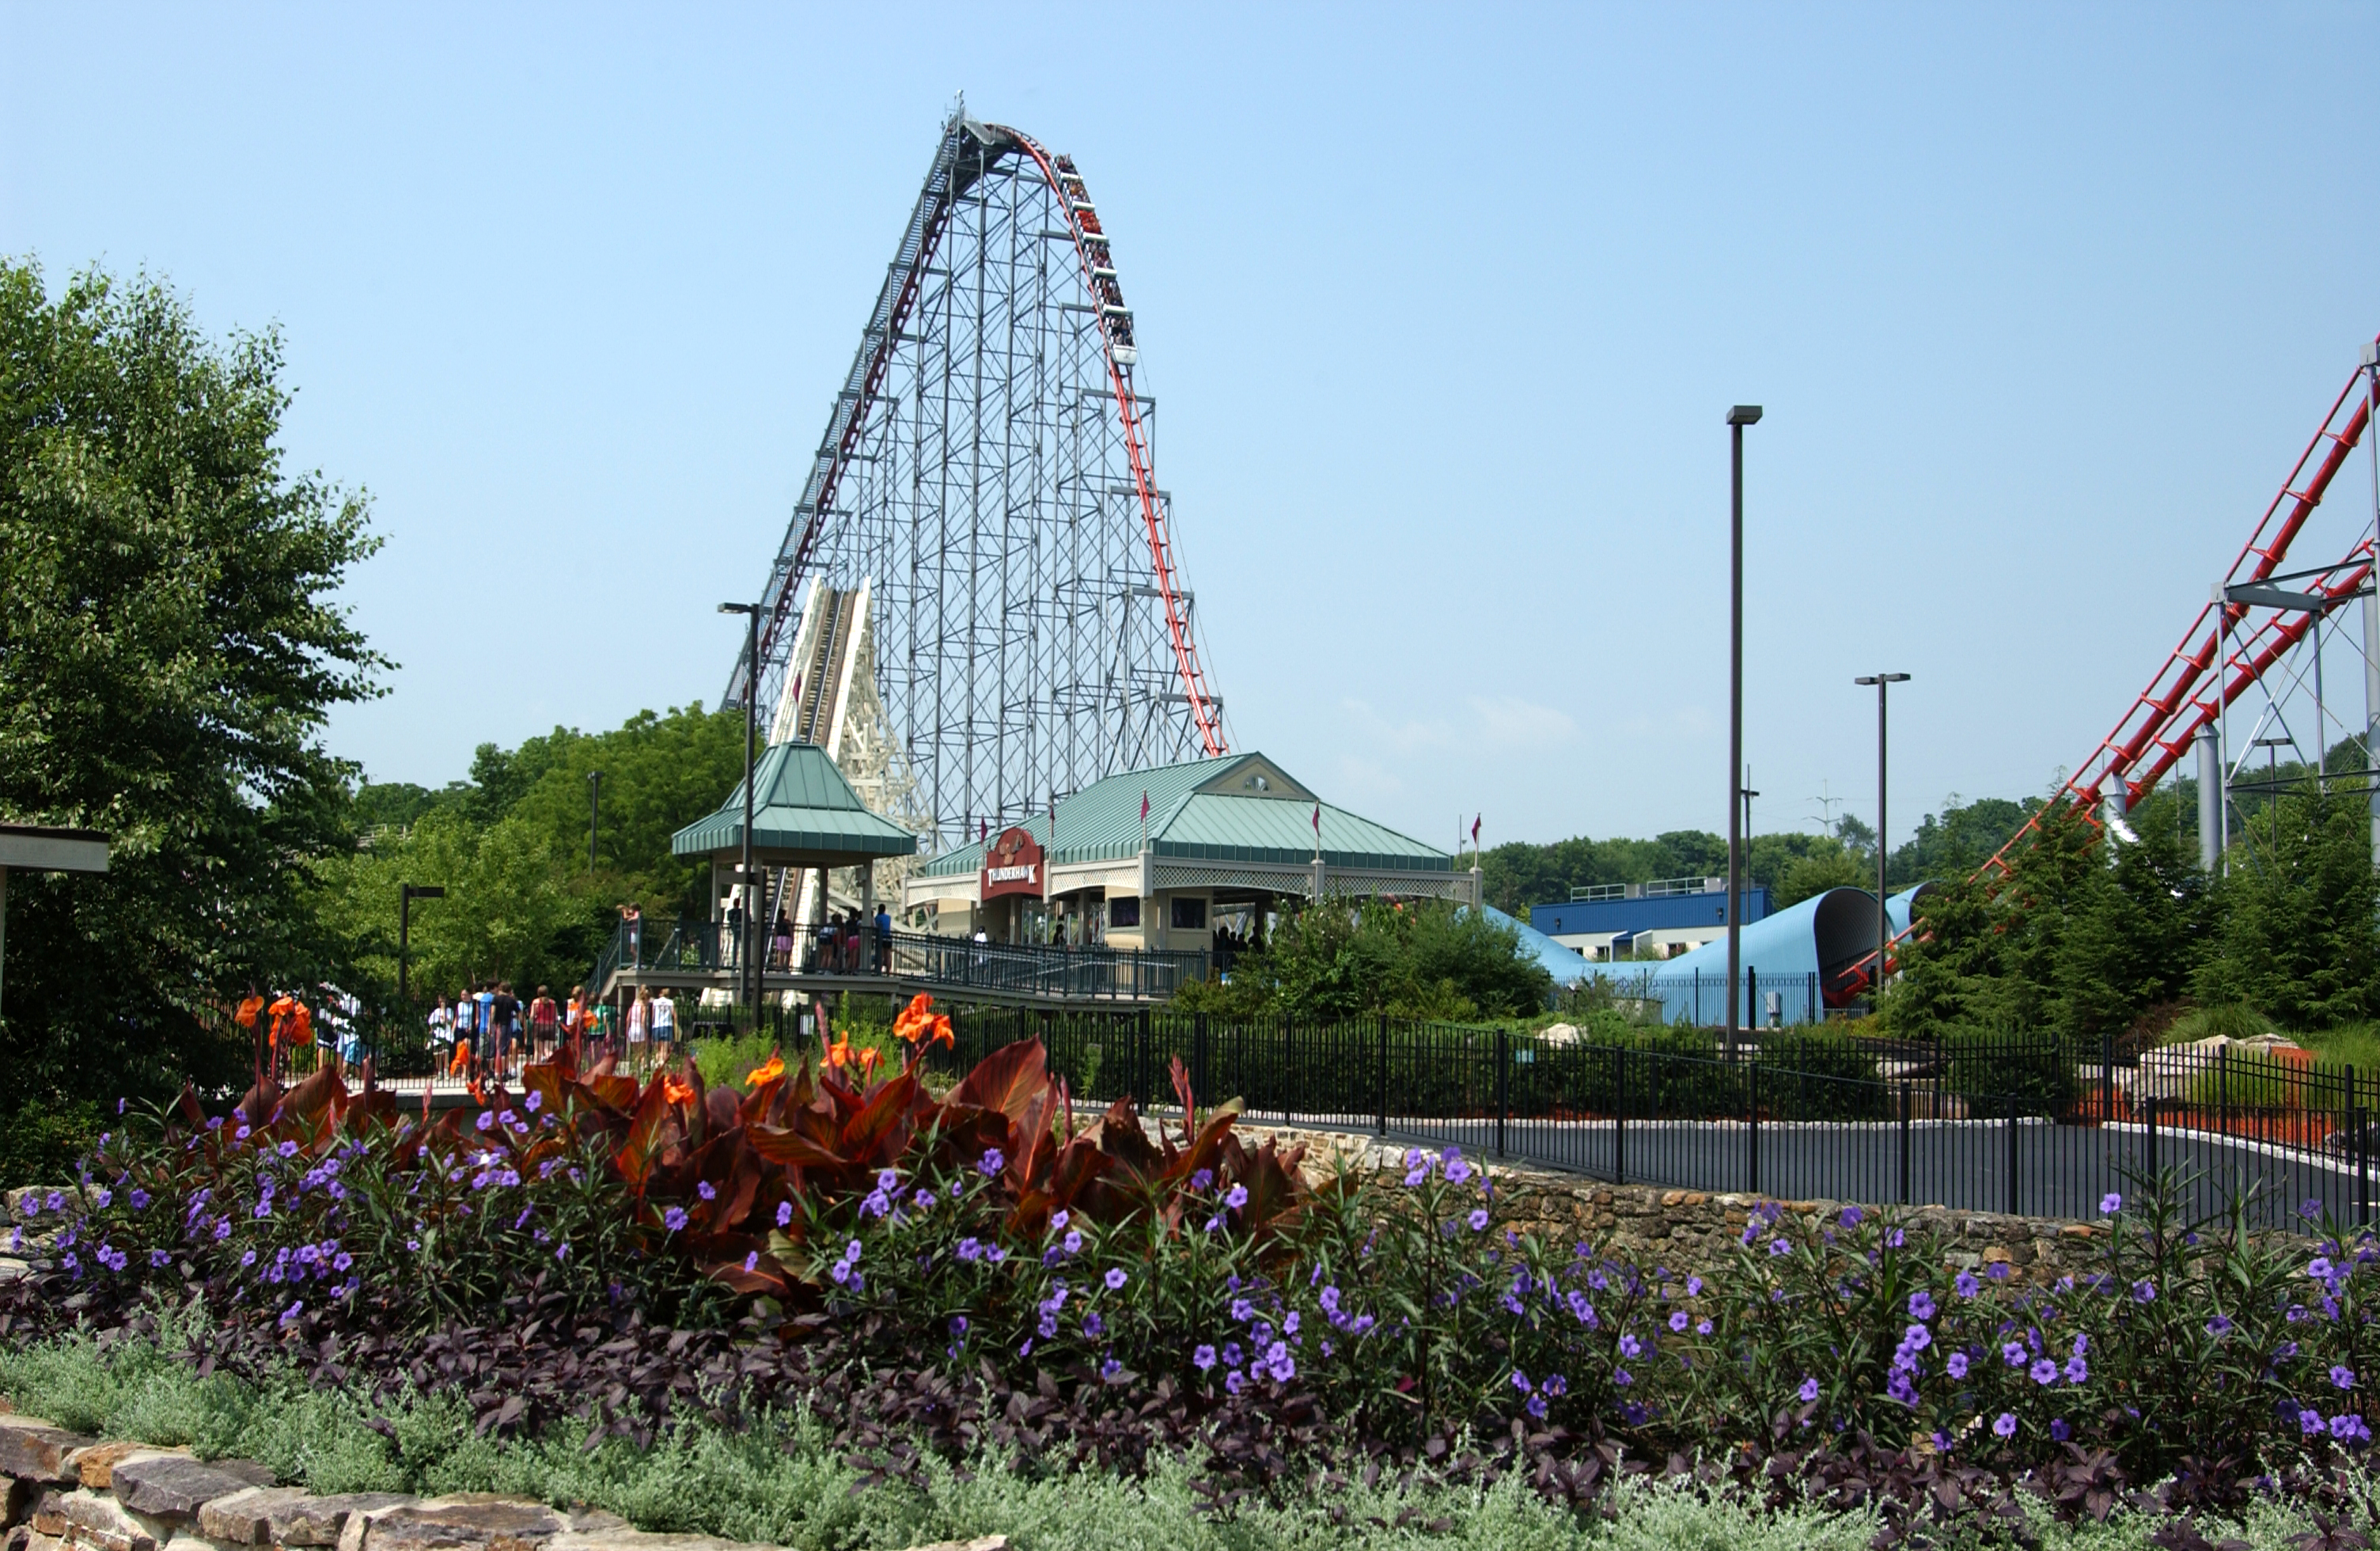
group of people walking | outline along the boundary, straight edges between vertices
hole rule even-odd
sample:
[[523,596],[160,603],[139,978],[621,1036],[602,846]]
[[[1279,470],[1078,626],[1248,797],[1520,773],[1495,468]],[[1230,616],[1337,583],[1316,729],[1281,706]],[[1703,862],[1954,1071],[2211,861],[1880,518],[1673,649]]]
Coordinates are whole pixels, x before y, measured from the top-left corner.
[[565,1040],[571,1042],[587,1063],[608,1054],[623,1065],[638,1070],[667,1061],[677,1036],[676,1007],[666,988],[639,987],[634,1000],[620,1011],[589,996],[583,986],[573,986],[566,1000],[558,1003],[541,984],[525,1006],[507,982],[494,981],[439,1000],[427,1017],[431,1043],[449,1076],[503,1080],[514,1076],[524,1063],[552,1059]]

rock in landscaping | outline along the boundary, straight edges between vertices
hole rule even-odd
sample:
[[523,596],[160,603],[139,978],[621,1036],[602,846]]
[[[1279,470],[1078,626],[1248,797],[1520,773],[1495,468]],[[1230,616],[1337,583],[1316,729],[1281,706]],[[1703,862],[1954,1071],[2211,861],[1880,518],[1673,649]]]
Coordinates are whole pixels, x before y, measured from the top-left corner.
[[1009,1551],[1010,1542],[1005,1534],[994,1534],[965,1541],[949,1541],[914,1547],[910,1551]]
[[540,1505],[477,1494],[463,1494],[393,1509],[371,1520],[364,1538],[363,1551],[442,1551],[461,1547],[482,1551],[532,1551],[570,1527],[551,1509]]
[[152,1517],[188,1520],[195,1517],[203,1504],[273,1482],[271,1470],[251,1461],[231,1460],[202,1462],[183,1454],[140,1454],[117,1462],[112,1469],[112,1489],[123,1507]]
[[114,1467],[136,1455],[177,1453],[182,1451],[158,1448],[134,1441],[115,1441],[102,1443],[76,1451],[67,1464],[81,1485],[93,1491],[106,1491],[112,1486]]
[[200,1533],[213,1541],[244,1545],[269,1545],[273,1543],[273,1516],[275,1509],[287,1508],[309,1496],[301,1487],[256,1486],[202,1504],[197,1516]]
[[66,1545],[80,1551],[158,1551],[158,1536],[112,1496],[80,1489],[66,1496]]
[[97,1440],[73,1434],[42,1420],[12,1415],[0,1422],[0,1474],[51,1483],[70,1483],[69,1460],[75,1451],[93,1446]]
[[366,1516],[409,1504],[417,1500],[402,1494],[363,1493],[319,1496],[304,1496],[267,1508],[270,1541],[281,1546],[334,1546],[339,1545],[351,1517]]

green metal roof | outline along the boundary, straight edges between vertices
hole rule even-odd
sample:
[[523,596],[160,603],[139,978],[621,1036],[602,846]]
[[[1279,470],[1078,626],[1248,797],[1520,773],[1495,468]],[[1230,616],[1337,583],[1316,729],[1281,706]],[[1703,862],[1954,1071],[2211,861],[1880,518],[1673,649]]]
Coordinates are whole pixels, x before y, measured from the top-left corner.
[[[784,743],[769,747],[755,769],[754,848],[757,854],[808,853],[808,865],[828,865],[827,856],[844,856],[853,863],[873,857],[913,854],[918,846],[915,834],[868,810],[823,749],[808,743]],[[740,781],[719,810],[675,832],[671,842],[674,854],[685,856],[741,851],[744,790]]]
[[[1097,782],[1057,805],[1057,845],[1048,853],[1049,866],[1133,858],[1142,847],[1140,804],[1145,790],[1150,806],[1147,835],[1158,856],[1279,865],[1307,865],[1315,853],[1313,813],[1318,798],[1260,753],[1249,753],[1125,772]],[[1454,870],[1451,855],[1327,803],[1321,803],[1321,851],[1328,866],[1444,872]],[[938,857],[915,870],[919,877],[961,877],[981,870],[984,843],[978,840]],[[1017,823],[1047,848],[1050,820],[1046,811]]]

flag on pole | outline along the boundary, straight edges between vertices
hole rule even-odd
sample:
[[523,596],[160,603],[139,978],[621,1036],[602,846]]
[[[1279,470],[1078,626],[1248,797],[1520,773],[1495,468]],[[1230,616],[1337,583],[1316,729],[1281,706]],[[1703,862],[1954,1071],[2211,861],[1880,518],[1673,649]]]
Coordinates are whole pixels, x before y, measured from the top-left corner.
[[1477,848],[1481,826],[1482,816],[1475,816],[1471,830],[1471,839],[1475,853]]
[[1140,810],[1140,817],[1144,826],[1147,823],[1150,810],[1149,797],[1148,793],[1145,789],[1143,795]]
[[1318,843],[1320,832],[1320,809],[1318,802],[1313,809],[1312,825]]

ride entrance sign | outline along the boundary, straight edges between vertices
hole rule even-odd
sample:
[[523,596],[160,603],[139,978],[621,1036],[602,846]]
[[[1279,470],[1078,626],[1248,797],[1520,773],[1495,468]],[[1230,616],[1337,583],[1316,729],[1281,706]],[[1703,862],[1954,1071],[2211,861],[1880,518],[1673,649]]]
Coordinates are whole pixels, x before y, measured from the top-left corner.
[[1026,830],[1012,827],[994,838],[987,851],[979,879],[979,891],[982,901],[1014,895],[1043,896],[1046,881],[1043,849]]

